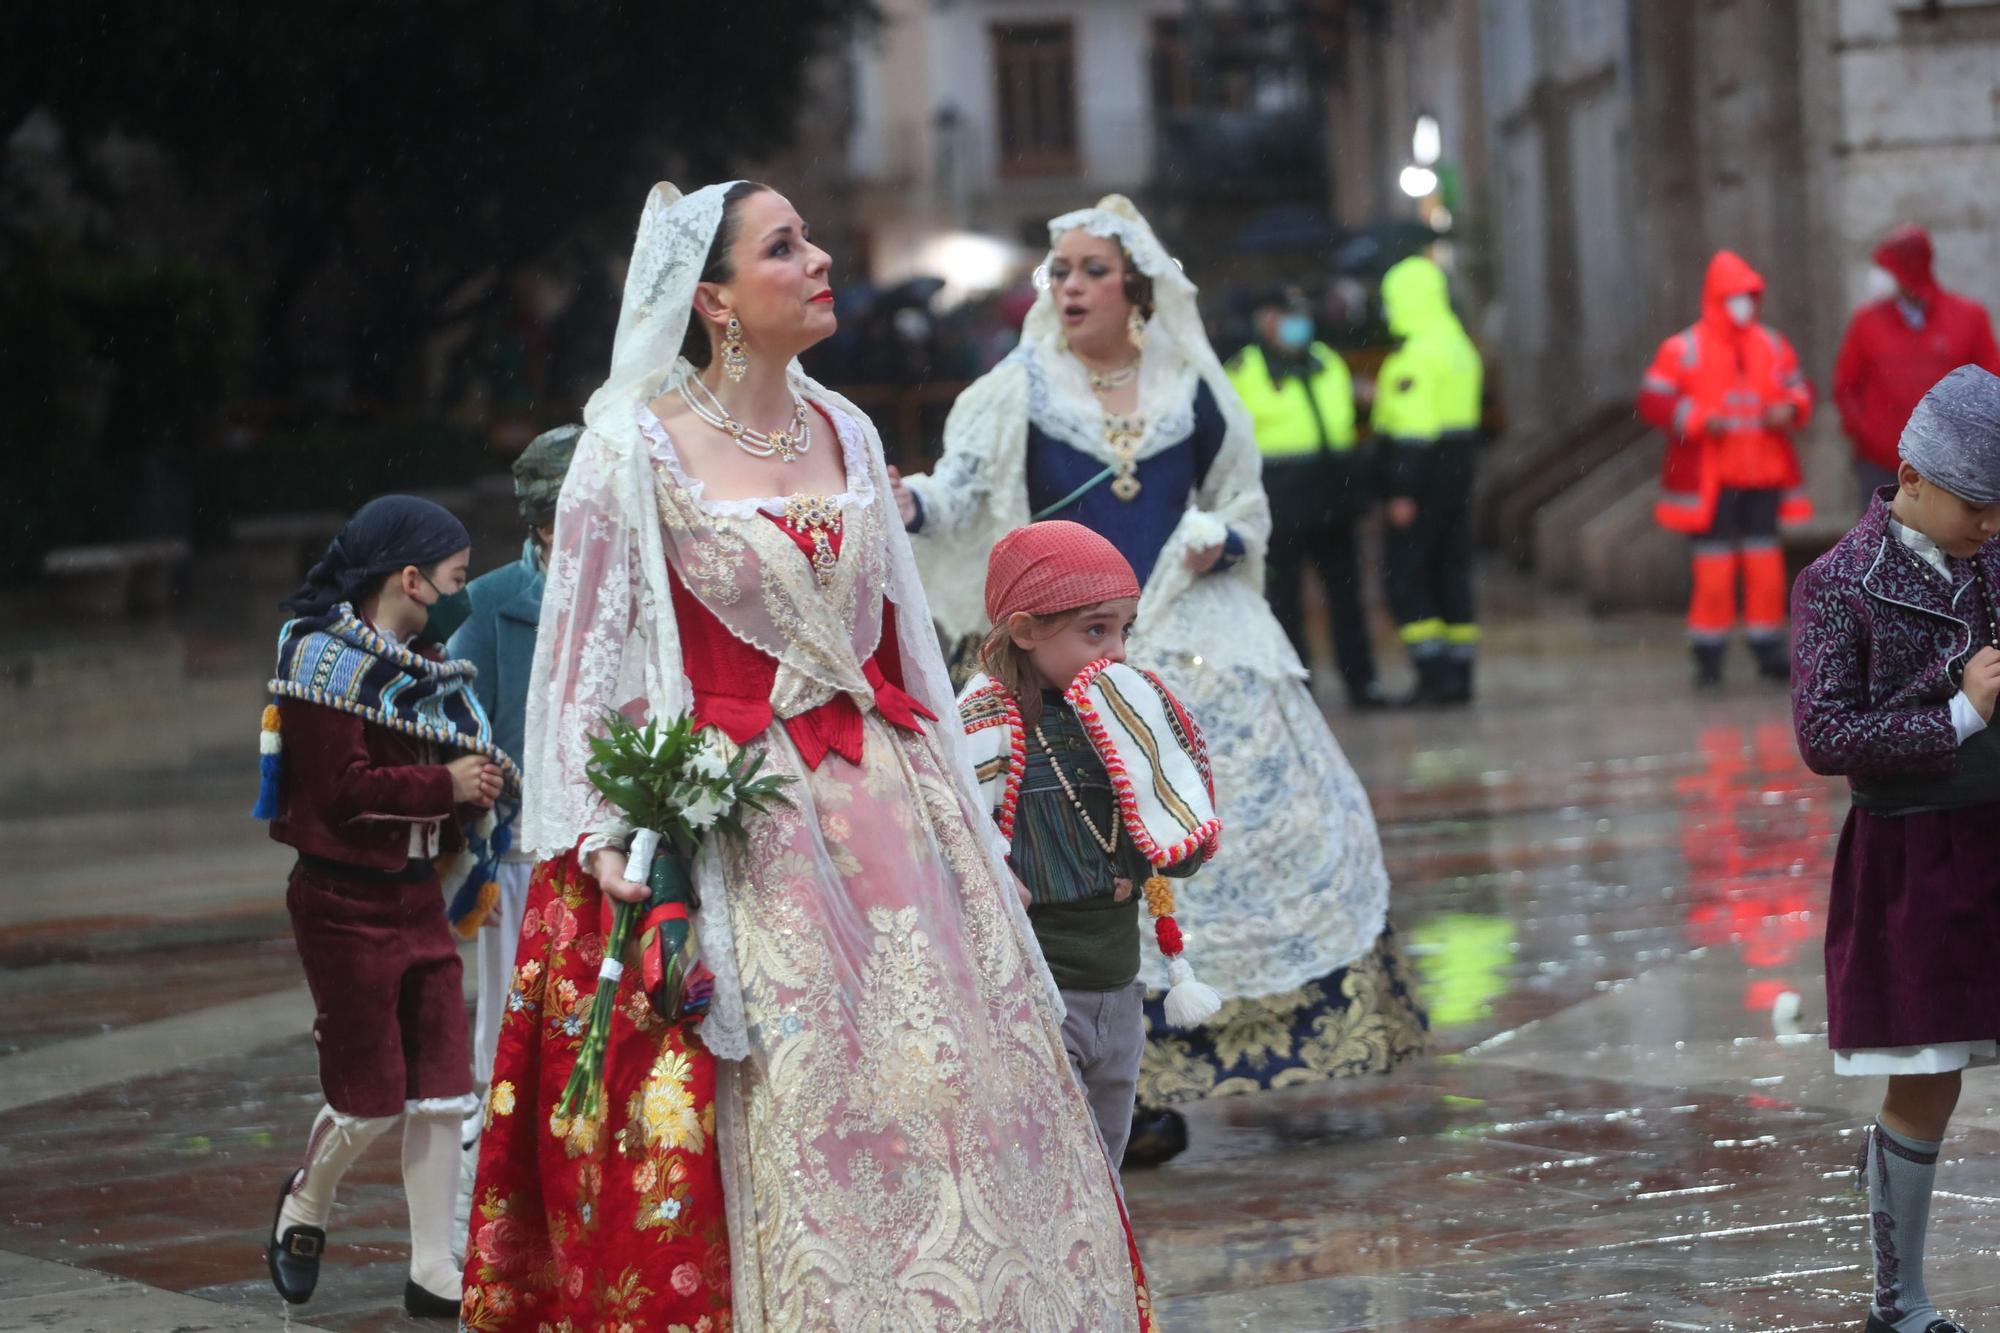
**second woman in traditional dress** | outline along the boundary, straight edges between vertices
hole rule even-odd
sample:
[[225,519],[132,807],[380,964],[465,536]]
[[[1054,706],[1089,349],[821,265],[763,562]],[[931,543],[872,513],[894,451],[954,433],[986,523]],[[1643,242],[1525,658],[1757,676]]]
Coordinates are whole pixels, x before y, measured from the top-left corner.
[[[827,260],[783,196],[740,182],[685,197],[660,186],[642,215],[608,382],[595,396],[559,508],[528,717],[526,843],[545,857],[577,848],[579,908],[597,892],[636,901],[646,890],[623,879],[625,824],[587,780],[588,741],[609,711],[668,720],[684,713],[767,756],[767,771],[791,778],[785,806],[749,818],[747,839],[712,839],[696,863],[698,947],[716,982],[697,1051],[660,1093],[714,1131],[727,1214],[734,1321],[738,1330],[1147,1329],[1151,1316],[1110,1169],[1061,1044],[1059,1006],[965,761],[947,678],[872,426],[855,408],[805,377],[794,356],[835,330]],[[626,1148],[654,1129],[644,1096],[606,1099],[609,1123],[583,1130],[534,1104],[542,1161],[589,1158],[611,1174],[646,1169]],[[561,1239],[580,1219],[573,1202],[551,1200],[534,1226],[553,1243],[580,1316],[619,1298],[619,1271]],[[678,1317],[676,1267],[657,1262],[633,1280],[654,1290],[647,1327]],[[630,1235],[653,1224],[643,1207],[584,1223]]]
[[[1206,339],[1191,283],[1128,200],[1111,195],[1098,206],[1054,219],[1044,285],[1015,352],[958,398],[946,426],[945,453],[932,474],[899,484],[899,499],[940,625],[954,639],[985,630],[980,597],[987,554],[998,537],[1032,519],[1069,518],[1098,530],[1127,556],[1144,588],[1129,658],[1160,673],[1206,730],[1227,832],[1222,851],[1181,896],[1179,915],[1202,958],[1202,976],[1232,1002],[1203,1029],[1169,1031],[1154,997],[1140,1099],[1157,1104],[1387,1069],[1424,1047],[1425,1024],[1385,920],[1388,885],[1374,819],[1365,794],[1304,685],[1305,671],[1263,598],[1264,558],[1271,523],[1249,420]],[[1157,991],[1166,979],[1156,962],[1148,979]]]

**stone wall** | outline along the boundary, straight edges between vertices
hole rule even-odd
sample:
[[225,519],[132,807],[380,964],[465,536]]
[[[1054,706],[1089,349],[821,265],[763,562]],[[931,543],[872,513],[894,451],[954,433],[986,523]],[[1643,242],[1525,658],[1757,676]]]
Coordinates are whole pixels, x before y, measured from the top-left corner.
[[[2000,304],[2000,247],[1989,183],[2000,178],[2000,6],[1970,0],[1711,0],[1699,5],[1622,0],[1484,0],[1481,9],[1489,151],[1493,157],[1501,364],[1517,438],[1506,444],[1510,472],[1577,454],[1577,430],[1599,430],[1604,412],[1629,401],[1658,341],[1695,318],[1706,260],[1718,248],[1738,250],[1767,277],[1766,321],[1792,338],[1824,401],[1841,330],[1862,295],[1870,249],[1889,225],[1914,220],[1933,230],[1942,280],[1991,304]],[[1820,520],[1814,540],[1829,540],[1851,518],[1854,502],[1836,417],[1828,403],[1801,443]],[[1648,504],[1598,498],[1584,564],[1662,559],[1658,543],[1645,539]],[[1613,568],[1583,569],[1582,584],[1604,608],[1671,593],[1677,582]],[[1483,535],[1522,548],[1533,536],[1497,524],[1508,506],[1488,501]],[[1621,461],[1609,476],[1646,477],[1647,470]],[[1628,446],[1658,456],[1657,437]]]

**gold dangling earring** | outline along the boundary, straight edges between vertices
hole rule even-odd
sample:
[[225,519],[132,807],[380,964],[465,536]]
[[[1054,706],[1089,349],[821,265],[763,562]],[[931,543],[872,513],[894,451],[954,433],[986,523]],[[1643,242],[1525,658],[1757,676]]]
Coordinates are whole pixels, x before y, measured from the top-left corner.
[[1128,338],[1134,348],[1143,351],[1146,342],[1147,322],[1136,305],[1131,310],[1128,316],[1127,326]]
[[748,357],[742,340],[743,332],[740,320],[732,313],[727,322],[721,354],[723,372],[732,383],[740,383],[747,373]]

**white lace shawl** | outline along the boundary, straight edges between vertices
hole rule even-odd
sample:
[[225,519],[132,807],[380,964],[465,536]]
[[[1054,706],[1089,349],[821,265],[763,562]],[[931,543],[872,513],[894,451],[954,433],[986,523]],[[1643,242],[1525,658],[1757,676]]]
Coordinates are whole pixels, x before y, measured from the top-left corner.
[[[672,718],[691,706],[664,552],[651,449],[639,425],[641,408],[692,368],[677,353],[690,315],[694,286],[721,217],[726,184],[682,198],[669,186],[657,187],[648,199],[628,276],[611,375],[586,409],[586,427],[559,498],[527,708],[522,845],[538,857],[559,855],[588,835],[620,840],[630,830],[587,779],[588,740],[610,710]],[[956,705],[908,538],[889,522],[886,596],[895,606],[906,691],[940,719],[956,719]],[[743,1059],[749,1047],[720,857],[711,844],[696,861],[696,885],[703,903],[695,921],[702,957],[716,976],[715,1000],[702,1026],[703,1043],[720,1059]],[[981,800],[957,726],[928,727],[956,781],[961,807],[991,858],[998,885],[1011,889],[1004,848]],[[880,438],[869,419],[845,399],[815,383],[794,363],[789,372],[796,389],[865,440],[866,480],[879,504],[890,494]],[[1032,958],[1041,958],[1015,894],[1003,892]]]
[[[1261,486],[1261,460],[1248,414],[1207,341],[1196,303],[1196,289],[1128,203],[1114,197],[1098,208],[1065,215],[1051,223],[1052,244],[1073,227],[1117,238],[1154,285],[1155,311],[1148,325],[1139,386],[1139,408],[1152,426],[1141,452],[1156,452],[1185,438],[1192,427],[1196,383],[1206,383],[1225,421],[1224,443],[1162,551],[1142,593],[1134,660],[1159,660],[1170,654],[1201,658],[1219,667],[1243,666],[1266,676],[1303,678],[1306,671],[1264,602],[1264,568],[1270,533],[1269,505]],[[1075,360],[1059,350],[1060,327],[1053,293],[1045,287],[1025,320],[1023,345],[959,396],[946,421],[943,455],[931,474],[907,480],[923,506],[925,522],[913,541],[938,623],[951,639],[985,630],[983,590],[988,554],[999,537],[1030,520],[1026,468],[1028,423],[1096,458],[1112,461],[1102,439],[1102,415]],[[1245,556],[1228,571],[1196,576],[1183,563],[1186,552],[1212,543],[1217,522],[1239,535]]]

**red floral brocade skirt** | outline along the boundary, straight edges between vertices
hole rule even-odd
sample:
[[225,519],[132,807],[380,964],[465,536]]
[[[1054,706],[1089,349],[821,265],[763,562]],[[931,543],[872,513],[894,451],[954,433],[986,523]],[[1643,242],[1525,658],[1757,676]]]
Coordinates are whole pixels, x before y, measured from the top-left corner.
[[720,1333],[729,1328],[731,1302],[727,1232],[714,1123],[715,1062],[687,1025],[669,1024],[653,1014],[633,969],[618,986],[605,1061],[606,1089],[597,1119],[565,1119],[556,1113],[589,1022],[602,956],[599,891],[571,854],[540,864],[534,871],[490,1089],[474,1192],[461,1319],[475,1333]]

